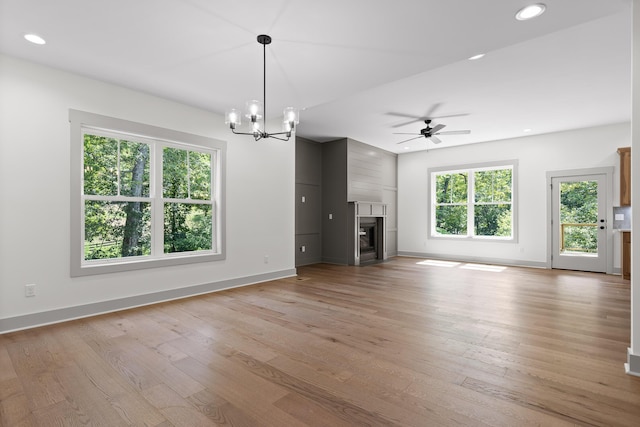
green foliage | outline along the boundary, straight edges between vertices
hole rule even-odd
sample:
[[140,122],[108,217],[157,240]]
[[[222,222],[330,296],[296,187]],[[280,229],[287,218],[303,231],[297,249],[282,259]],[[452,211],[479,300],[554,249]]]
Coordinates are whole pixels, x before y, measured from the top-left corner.
[[164,227],[164,252],[167,253],[203,250],[210,250],[212,242],[212,226],[211,205],[206,205],[179,203],[165,203],[164,216],[165,220]]
[[462,203],[467,203],[467,190],[468,176],[467,172],[460,172],[458,173],[436,174],[436,204]]
[[512,169],[498,169],[496,170],[478,171],[474,172],[474,187],[475,203],[481,203],[511,202],[512,189]]
[[[512,168],[490,170],[473,171],[474,184],[473,193],[474,228],[473,233],[477,236],[496,236],[503,237],[512,235],[512,210],[511,206],[512,192]],[[436,174],[436,232],[445,235],[467,235],[468,205],[467,201],[468,187],[468,172],[458,172],[456,173]]]
[[93,195],[114,196],[118,194],[118,167],[117,163],[118,153],[118,140],[106,137],[86,134],[84,138],[84,194]]
[[211,155],[207,153],[202,153],[190,151],[189,154],[189,163],[190,171],[189,175],[190,179],[190,198],[198,200],[211,200]]
[[512,217],[510,204],[489,204],[485,205],[476,205],[474,208],[474,225],[475,235],[480,236],[493,236],[506,237],[511,236],[511,219]]
[[[150,203],[137,203],[137,209],[140,215],[136,230],[126,230],[127,216],[133,210],[129,205],[134,203],[96,201],[88,199],[85,203],[85,235],[84,256],[85,260],[117,258],[124,256],[149,255],[151,251],[151,238],[150,227],[151,207]],[[129,236],[133,234],[137,235],[138,239],[135,246],[127,248],[127,254],[122,253],[127,232]]]
[[560,219],[561,223],[597,223],[598,215],[597,181],[581,181],[579,182],[562,182],[560,185]]
[[120,143],[120,195],[136,197],[149,197],[150,189],[150,185],[149,181],[150,177],[149,152],[149,146],[146,144],[121,140]]
[[177,199],[185,199],[189,197],[188,186],[188,151],[169,147],[163,148],[163,197]]
[[[166,147],[163,151],[163,194],[165,198],[177,199],[211,200],[211,155],[209,154]],[[204,250],[211,250],[212,236],[212,228],[211,205],[206,205],[183,203],[165,203],[164,214],[164,253]]]
[[476,236],[490,236],[507,237],[512,235],[512,212],[511,208],[512,188],[512,169],[493,169],[495,170],[478,171],[474,172],[474,197],[476,204],[474,207],[474,231]]
[[[90,197],[85,202],[85,259],[107,259],[151,254],[151,202],[136,200],[125,202],[118,200],[91,200],[90,196],[149,198],[151,193],[150,178],[150,145],[143,143],[87,134],[84,138],[84,194]],[[166,146],[163,150],[162,192],[163,198],[182,200],[211,200],[211,154],[185,150]],[[166,202],[164,209],[164,225],[165,253],[204,250],[212,249],[212,205]]]
[[467,235],[467,209],[466,205],[442,205],[440,206],[436,206],[436,229],[437,233],[445,235]]
[[[596,224],[598,219],[598,188],[597,181],[580,181],[578,182],[564,182],[560,183],[560,220],[561,224]],[[563,247],[565,251],[576,252],[597,253],[597,226],[586,226],[564,225],[564,238]]]

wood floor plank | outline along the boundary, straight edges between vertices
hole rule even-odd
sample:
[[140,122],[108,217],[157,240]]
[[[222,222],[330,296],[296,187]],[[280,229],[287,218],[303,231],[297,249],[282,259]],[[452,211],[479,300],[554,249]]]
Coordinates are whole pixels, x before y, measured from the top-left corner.
[[556,270],[474,265],[465,263],[398,257],[383,263],[360,267],[319,264],[298,268],[298,276],[0,336],[0,426],[107,425],[192,426],[196,425],[257,426],[391,425],[404,426],[568,426],[573,425],[640,426],[640,379],[623,373],[630,336],[630,284],[618,276]]
[[221,425],[239,427],[251,427],[261,424],[258,420],[250,416],[247,412],[228,402],[218,395],[206,389],[189,397],[189,401],[202,413],[215,423]]

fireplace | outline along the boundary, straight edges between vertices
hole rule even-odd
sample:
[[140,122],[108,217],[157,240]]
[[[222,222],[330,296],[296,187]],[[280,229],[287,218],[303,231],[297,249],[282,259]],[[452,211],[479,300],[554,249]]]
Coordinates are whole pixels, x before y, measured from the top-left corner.
[[382,261],[387,259],[385,238],[386,234],[386,204],[375,202],[349,202],[350,210],[351,232],[349,252],[349,265],[355,265],[368,264]]
[[359,237],[360,263],[377,259],[377,245],[378,241],[377,236],[377,219],[373,217],[369,218],[360,218]]

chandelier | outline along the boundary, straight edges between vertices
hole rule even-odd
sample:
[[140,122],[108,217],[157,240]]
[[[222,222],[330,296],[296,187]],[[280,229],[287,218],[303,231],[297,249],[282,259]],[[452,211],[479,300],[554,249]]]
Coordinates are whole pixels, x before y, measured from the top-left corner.
[[241,114],[239,110],[233,108],[227,111],[225,115],[225,124],[228,124],[234,134],[243,135],[252,135],[256,141],[261,139],[272,138],[278,139],[284,141],[288,141],[295,129],[295,125],[299,123],[299,112],[297,109],[290,107],[285,108],[283,114],[283,131],[269,134],[266,130],[266,45],[270,44],[272,40],[270,36],[266,35],[258,35],[257,42],[263,45],[263,102],[255,100],[247,101],[244,116],[250,120],[251,125],[250,132],[242,132],[236,131],[236,128],[241,125]]

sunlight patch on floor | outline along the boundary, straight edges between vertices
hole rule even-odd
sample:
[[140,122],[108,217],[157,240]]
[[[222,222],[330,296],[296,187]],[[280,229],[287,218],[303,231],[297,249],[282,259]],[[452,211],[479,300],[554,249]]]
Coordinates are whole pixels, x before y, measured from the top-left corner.
[[477,264],[466,264],[462,266],[459,268],[463,269],[483,271],[496,272],[502,272],[508,268],[504,266],[493,265]]
[[418,265],[426,265],[440,267],[452,268],[458,266],[462,263],[449,261],[435,260],[425,260],[423,261],[417,262]]
[[422,265],[438,267],[451,268],[457,267],[461,269],[494,272],[501,272],[506,271],[507,267],[498,265],[480,264],[466,263],[464,264],[460,262],[439,260],[424,260],[416,263],[418,265]]

